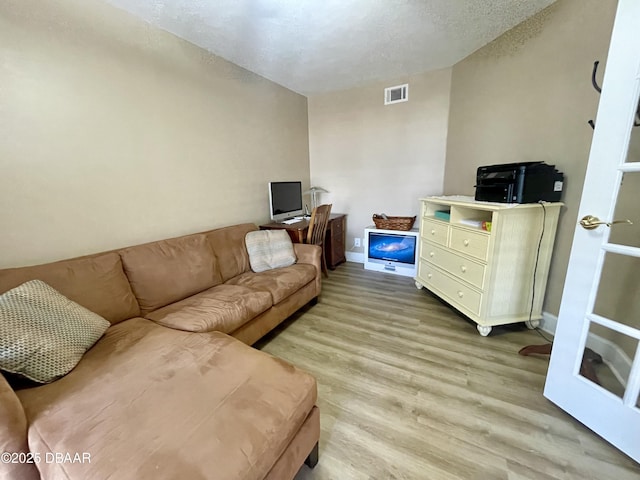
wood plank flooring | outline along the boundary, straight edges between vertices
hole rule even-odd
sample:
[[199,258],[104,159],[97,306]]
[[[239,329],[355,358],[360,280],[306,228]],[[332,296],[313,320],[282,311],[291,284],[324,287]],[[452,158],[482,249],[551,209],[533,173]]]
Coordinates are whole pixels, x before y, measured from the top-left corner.
[[315,470],[304,466],[295,480],[477,479],[500,480],[543,479],[640,479],[640,466],[549,402],[542,395],[548,360],[541,357],[523,357],[516,354],[523,345],[545,342],[535,333],[522,326],[495,328],[490,337],[481,337],[474,326],[425,290],[417,290],[411,278],[364,270],[361,264],[347,263],[336,268],[324,282],[319,304],[304,309],[255,346],[266,352],[285,359],[316,376],[318,383],[318,403],[321,414],[320,457]]

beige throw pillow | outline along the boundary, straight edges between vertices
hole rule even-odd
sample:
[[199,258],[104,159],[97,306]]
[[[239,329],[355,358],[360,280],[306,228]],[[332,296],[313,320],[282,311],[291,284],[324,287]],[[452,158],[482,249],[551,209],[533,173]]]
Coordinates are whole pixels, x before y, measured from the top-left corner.
[[41,280],[32,280],[0,295],[0,369],[23,376],[39,383],[48,383],[63,376],[73,369],[85,353],[104,333],[110,325],[108,321],[67,298]]
[[261,230],[247,233],[245,237],[245,242],[248,252],[251,269],[255,272],[260,272],[276,268],[280,268],[292,265],[298,260],[295,255],[292,242],[288,234],[285,230]]

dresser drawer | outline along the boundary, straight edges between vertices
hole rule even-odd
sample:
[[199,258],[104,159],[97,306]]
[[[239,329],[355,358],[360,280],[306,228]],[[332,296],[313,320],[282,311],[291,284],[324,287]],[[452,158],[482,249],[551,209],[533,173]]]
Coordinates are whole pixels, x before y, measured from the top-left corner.
[[421,261],[421,278],[426,284],[427,288],[433,288],[436,292],[444,295],[451,305],[458,307],[479,316],[482,294],[465,285],[455,279],[450,277],[435,267]]
[[441,245],[447,245],[449,225],[435,221],[429,219],[423,218],[421,228],[421,234],[422,238]]
[[330,220],[331,227],[330,229],[331,231],[333,236],[337,238],[341,238],[343,236],[344,232],[344,221],[345,219],[346,218],[342,217],[338,219],[334,219]]
[[488,255],[489,235],[483,233],[470,231],[467,229],[452,227],[450,241],[449,245],[451,249],[474,257],[482,260],[486,260]]
[[330,228],[331,241],[335,246],[341,245],[339,246],[344,246],[345,241],[344,240],[345,232],[342,219],[331,221]]
[[422,244],[421,255],[423,259],[434,264],[443,270],[481,289],[483,288],[485,272],[485,266],[458,255],[449,250],[424,242]]

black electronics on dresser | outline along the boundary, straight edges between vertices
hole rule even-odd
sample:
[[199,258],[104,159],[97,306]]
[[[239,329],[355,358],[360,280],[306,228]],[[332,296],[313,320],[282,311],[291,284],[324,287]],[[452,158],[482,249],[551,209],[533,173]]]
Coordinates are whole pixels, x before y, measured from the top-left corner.
[[563,173],[558,171],[554,165],[548,165],[543,162],[525,162],[519,163],[504,164],[478,167],[477,174],[475,199],[479,201],[506,203],[535,203],[540,201],[555,202],[560,201],[562,193],[564,178]]

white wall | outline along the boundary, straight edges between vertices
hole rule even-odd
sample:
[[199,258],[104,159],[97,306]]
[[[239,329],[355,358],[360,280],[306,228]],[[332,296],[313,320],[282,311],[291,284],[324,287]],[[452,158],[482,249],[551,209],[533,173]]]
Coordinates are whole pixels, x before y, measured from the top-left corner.
[[[447,69],[353,89],[309,97],[309,140],[311,175],[311,183],[325,188],[331,193],[321,195],[320,202],[333,204],[333,211],[347,214],[347,251],[362,252],[362,248],[353,247],[355,237],[363,237],[365,227],[372,224],[372,214],[377,213],[398,216],[419,215],[419,197],[442,193],[448,117],[451,70]],[[409,82],[409,102],[383,106],[383,88]]]
[[66,0],[62,2],[30,0],[3,0],[0,4],[0,221],[0,267],[26,265],[95,252],[241,222],[260,222],[268,220],[267,181],[295,179],[309,183],[307,99],[97,0]]

